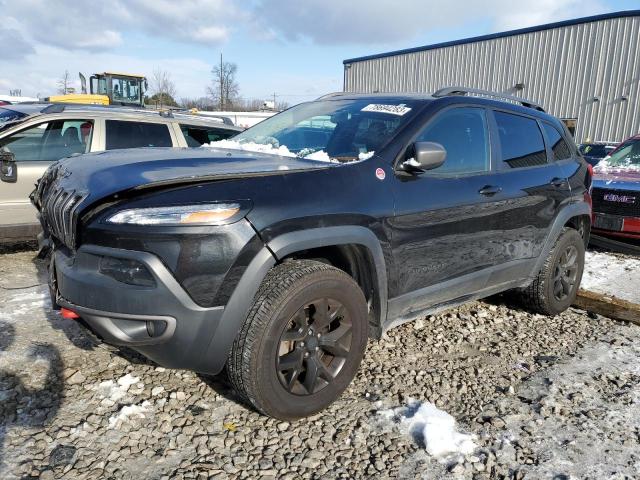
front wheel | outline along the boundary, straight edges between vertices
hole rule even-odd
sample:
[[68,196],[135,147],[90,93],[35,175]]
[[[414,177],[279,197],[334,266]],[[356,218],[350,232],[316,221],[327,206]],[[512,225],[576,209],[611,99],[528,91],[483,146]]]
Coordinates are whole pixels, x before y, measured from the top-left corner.
[[344,272],[324,263],[313,261],[289,261],[272,269],[262,283],[246,320],[232,347],[226,366],[229,378],[235,390],[259,411],[276,418],[287,420],[308,416],[322,410],[339,397],[355,376],[365,351],[368,334],[367,304],[362,291],[355,281]]
[[538,313],[551,316],[556,315],[566,310],[574,302],[583,273],[585,257],[585,248],[583,238],[575,229],[565,228],[554,245],[537,277],[529,286],[522,290],[521,297],[528,308]]

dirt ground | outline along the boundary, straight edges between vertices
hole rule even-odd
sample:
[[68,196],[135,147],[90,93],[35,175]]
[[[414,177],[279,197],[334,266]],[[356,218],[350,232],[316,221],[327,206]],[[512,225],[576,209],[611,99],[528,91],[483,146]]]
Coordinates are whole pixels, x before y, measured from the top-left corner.
[[[640,328],[574,309],[554,318],[533,315],[499,297],[475,303],[393,329],[380,341],[371,341],[359,375],[338,402],[317,416],[290,424],[261,416],[237,400],[222,379],[160,368],[131,351],[102,344],[73,320],[65,320],[49,308],[45,268],[32,250],[0,254],[0,478],[133,478],[329,478],[576,478],[611,479],[640,478]],[[472,435],[477,448],[470,454],[436,459],[428,454],[422,438],[406,431],[401,417],[382,413],[404,409],[428,401],[455,417],[458,430]]]

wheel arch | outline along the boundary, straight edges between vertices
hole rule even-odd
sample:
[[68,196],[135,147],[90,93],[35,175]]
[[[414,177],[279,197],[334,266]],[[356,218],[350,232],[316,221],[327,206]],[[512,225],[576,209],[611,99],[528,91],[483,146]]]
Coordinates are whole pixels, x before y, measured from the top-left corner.
[[356,226],[337,226],[333,227],[316,228],[284,234],[273,239],[267,245],[276,258],[280,262],[290,259],[313,259],[326,262],[344,271],[352,277],[361,288],[370,306],[369,324],[371,333],[375,338],[381,335],[383,322],[386,318],[388,297],[386,264],[380,241],[372,231],[364,227]]
[[560,211],[553,222],[548,234],[541,252],[530,275],[529,280],[533,279],[537,276],[556,241],[565,227],[569,227],[574,228],[580,232],[585,242],[585,247],[588,242],[591,214],[591,206],[586,202],[581,201],[569,204]]
[[209,342],[206,355],[208,364],[207,373],[215,374],[220,372],[223,368],[232,345],[250,309],[255,296],[263,280],[271,268],[277,264],[290,258],[296,258],[296,254],[306,255],[310,253],[317,254],[319,250],[347,252],[347,260],[351,254],[351,261],[357,260],[362,252],[368,252],[369,263],[365,264],[369,267],[371,284],[376,298],[375,318],[370,318],[370,331],[376,336],[382,333],[381,326],[387,314],[387,274],[383,252],[380,242],[374,233],[365,227],[353,226],[339,226],[317,228],[287,233],[274,238],[257,254],[247,267],[225,307],[218,328]]

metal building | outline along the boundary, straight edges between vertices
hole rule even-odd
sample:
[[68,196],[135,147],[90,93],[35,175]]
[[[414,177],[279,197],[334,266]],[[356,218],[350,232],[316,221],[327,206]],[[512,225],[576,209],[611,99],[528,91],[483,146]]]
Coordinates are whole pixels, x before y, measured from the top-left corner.
[[416,92],[431,93],[444,86],[465,86],[506,93],[526,98],[540,104],[550,113],[565,120],[579,142],[585,139],[620,141],[640,131],[640,9],[583,18],[443,43],[344,60],[344,90],[350,92]]

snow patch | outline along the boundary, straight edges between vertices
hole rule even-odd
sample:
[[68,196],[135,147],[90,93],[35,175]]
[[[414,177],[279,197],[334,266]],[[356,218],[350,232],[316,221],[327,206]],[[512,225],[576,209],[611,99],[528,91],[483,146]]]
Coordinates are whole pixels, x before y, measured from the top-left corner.
[[608,156],[599,161],[594,169],[595,173],[609,173],[617,171],[632,172],[640,172],[640,163],[637,158],[629,157],[622,159],[615,164],[611,163],[610,156]]
[[38,301],[42,301],[43,305],[46,299],[48,299],[48,294],[44,293],[34,292],[28,293],[22,293],[16,294],[11,296],[8,302],[12,303],[17,302]]
[[320,161],[331,162],[332,160],[327,153],[323,150],[319,150],[304,157],[305,159],[314,160]]
[[100,396],[113,402],[117,402],[125,396],[130,387],[140,381],[139,377],[135,377],[130,374],[127,374],[116,381],[110,380],[102,382],[94,388]]
[[598,293],[611,295],[640,305],[640,263],[640,259],[619,257],[611,254],[599,252],[587,251],[585,255],[585,266],[580,288]]
[[219,148],[246,151],[271,154],[288,157],[294,157],[297,155],[292,152],[284,145],[276,147],[271,144],[264,144],[252,142],[241,143],[231,139],[225,139],[208,143],[201,146],[207,148]]
[[456,421],[451,415],[444,411],[439,409],[433,404],[429,402],[414,402],[405,407],[379,411],[378,415],[387,420],[393,420],[400,424],[402,430],[409,434],[419,443],[424,444],[427,453],[440,460],[445,460],[454,455],[467,455],[472,453],[477,447],[474,441],[475,435],[461,433],[456,430]]
[[150,402],[146,400],[138,405],[129,405],[122,407],[116,415],[112,415],[109,419],[108,429],[112,429],[120,427],[124,423],[131,418],[145,418],[145,413],[149,412]]
[[[290,151],[287,146],[283,145],[276,146],[271,143],[240,142],[232,139],[225,139],[201,145],[205,148],[219,148],[271,154],[287,157],[297,157],[298,155]],[[304,149],[299,154],[303,159],[311,160],[335,163],[339,163],[338,161],[330,157],[326,151],[320,150],[313,152],[312,149]],[[359,153],[358,158],[359,161],[365,160],[372,157],[375,152],[369,152]],[[283,165],[278,168],[280,170],[288,170],[289,166]],[[306,151],[312,152],[305,155]]]

